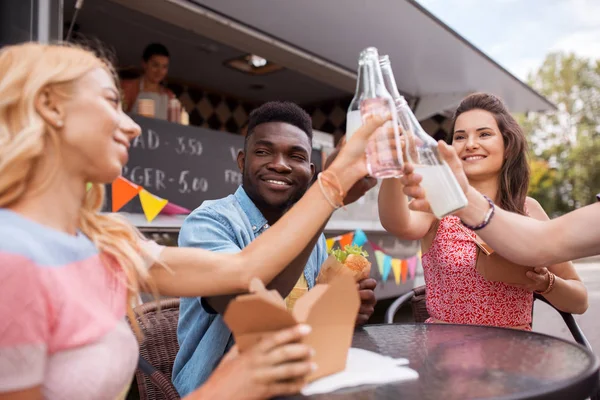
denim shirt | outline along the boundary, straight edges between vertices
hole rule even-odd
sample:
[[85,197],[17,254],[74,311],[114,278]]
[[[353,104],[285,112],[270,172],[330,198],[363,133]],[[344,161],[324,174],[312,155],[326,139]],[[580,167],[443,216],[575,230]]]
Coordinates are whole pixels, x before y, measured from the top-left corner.
[[[180,313],[177,334],[180,348],[175,360],[172,378],[175,386],[182,397],[190,393],[206,381],[225,353],[233,344],[233,338],[221,315],[217,314],[199,298],[182,298],[180,304]],[[239,252],[269,227],[266,219],[240,186],[234,194],[219,200],[206,201],[186,218],[180,231],[178,244],[182,247],[197,247],[216,252],[233,253]],[[313,287],[320,268],[327,256],[325,239],[322,235],[307,261],[304,273],[309,289]]]

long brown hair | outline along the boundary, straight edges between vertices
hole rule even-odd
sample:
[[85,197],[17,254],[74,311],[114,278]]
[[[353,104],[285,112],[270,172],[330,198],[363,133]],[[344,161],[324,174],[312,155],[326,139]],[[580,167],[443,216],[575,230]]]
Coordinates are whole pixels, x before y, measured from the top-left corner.
[[477,109],[489,112],[493,115],[503,138],[504,146],[504,160],[500,172],[498,205],[508,211],[525,215],[525,202],[529,185],[530,173],[527,155],[527,142],[523,130],[507,109],[502,100],[492,94],[482,93],[474,93],[463,99],[455,112],[452,120],[451,131],[449,142],[452,142],[453,135],[457,118],[463,113]]

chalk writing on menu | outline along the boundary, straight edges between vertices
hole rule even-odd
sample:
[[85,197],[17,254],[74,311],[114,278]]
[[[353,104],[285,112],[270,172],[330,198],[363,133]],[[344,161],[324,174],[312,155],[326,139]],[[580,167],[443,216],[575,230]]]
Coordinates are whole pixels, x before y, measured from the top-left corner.
[[[205,200],[221,198],[233,193],[242,182],[242,176],[237,164],[237,156],[244,143],[244,138],[238,135],[202,128],[179,125],[159,120],[132,116],[142,129],[142,134],[132,142],[127,165],[123,168],[122,176],[143,187],[151,193],[178,205],[193,210]],[[128,212],[142,212],[139,200],[135,198],[121,210]],[[320,171],[321,159],[321,152],[313,151],[313,161]]]

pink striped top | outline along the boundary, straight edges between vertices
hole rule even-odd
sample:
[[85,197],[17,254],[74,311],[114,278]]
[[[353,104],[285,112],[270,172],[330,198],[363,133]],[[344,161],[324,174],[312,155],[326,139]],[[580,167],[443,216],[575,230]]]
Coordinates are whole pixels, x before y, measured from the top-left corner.
[[41,386],[45,399],[115,399],[121,397],[131,381],[137,361],[138,351],[137,342],[125,319],[126,305],[126,289],[124,273],[106,266],[93,243],[83,234],[72,236],[38,224],[6,209],[0,209],[0,393]]

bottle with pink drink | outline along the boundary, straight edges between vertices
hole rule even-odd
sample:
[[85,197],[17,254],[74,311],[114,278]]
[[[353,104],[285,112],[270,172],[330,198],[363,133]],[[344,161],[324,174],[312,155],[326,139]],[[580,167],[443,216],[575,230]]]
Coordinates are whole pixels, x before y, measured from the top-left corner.
[[397,115],[393,99],[385,87],[379,62],[378,50],[372,46],[360,52],[357,86],[356,93],[349,107],[347,117],[346,136],[348,140],[362,124],[366,115],[371,114],[390,115],[391,119],[376,131],[370,139],[366,150],[367,168],[371,176],[382,179],[401,176],[403,163]]

